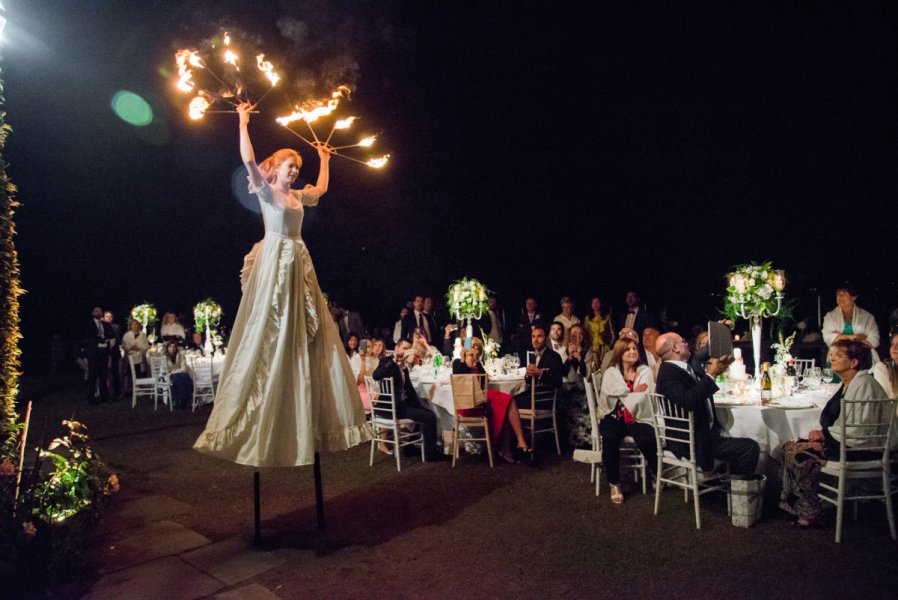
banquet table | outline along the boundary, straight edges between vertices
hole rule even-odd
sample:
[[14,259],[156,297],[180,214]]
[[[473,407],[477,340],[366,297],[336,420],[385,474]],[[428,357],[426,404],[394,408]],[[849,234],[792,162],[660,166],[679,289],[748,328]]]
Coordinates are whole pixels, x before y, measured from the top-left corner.
[[779,460],[781,447],[784,442],[804,437],[813,429],[819,429],[819,420],[824,406],[835,391],[835,386],[822,386],[817,389],[802,390],[786,398],[780,398],[765,406],[761,406],[756,391],[742,397],[720,394],[715,394],[714,399],[717,418],[727,435],[731,437],[745,437],[753,439],[759,443],[762,454]]

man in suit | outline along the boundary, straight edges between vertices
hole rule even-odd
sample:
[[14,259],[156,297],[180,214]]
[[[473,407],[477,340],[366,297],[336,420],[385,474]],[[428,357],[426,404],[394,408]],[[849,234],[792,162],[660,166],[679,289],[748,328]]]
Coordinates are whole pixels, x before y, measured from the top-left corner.
[[423,300],[423,307],[424,317],[427,321],[431,335],[431,343],[435,340],[439,340],[439,333],[443,326],[442,324],[442,320],[437,317],[435,305],[433,298],[430,296],[425,296]]
[[[656,383],[656,392],[663,395],[675,404],[692,413],[694,422],[694,433],[697,465],[705,472],[713,471],[715,459],[728,462],[732,475],[747,475],[755,472],[760,452],[759,444],[752,439],[724,437],[714,409],[713,393],[718,390],[713,378],[725,371],[732,359],[728,357],[708,359],[707,371],[695,370],[690,364],[691,352],[685,340],[677,333],[666,333],[657,338],[656,351],[662,362],[659,368]],[[678,457],[688,457],[689,451],[688,444],[672,442],[666,447]],[[670,436],[687,440],[687,433],[676,436],[671,431]]]
[[444,460],[444,455],[438,452],[436,444],[437,434],[435,413],[422,405],[409,376],[406,354],[411,345],[407,340],[400,340],[395,349],[392,357],[388,356],[382,357],[372,375],[374,380],[392,379],[394,392],[396,399],[397,417],[410,419],[420,424],[423,435],[426,460],[431,461]]
[[[109,391],[107,386],[109,354],[109,344],[107,340],[114,336],[114,332],[103,320],[103,310],[99,307],[94,307],[92,311],[92,318],[85,332],[85,354],[88,361],[88,369],[87,392],[88,400],[91,405],[109,401]],[[99,387],[99,400],[96,394]]]
[[109,354],[109,371],[112,395],[112,399],[117,400],[122,392],[121,381],[121,371],[122,365],[120,348],[122,336],[120,326],[114,322],[114,314],[110,311],[104,311],[103,318]]
[[526,352],[531,349],[531,331],[537,325],[547,325],[543,322],[541,314],[538,311],[538,305],[536,299],[528,296],[525,300],[524,308],[517,322],[513,339],[522,364],[526,358]]
[[507,341],[506,325],[504,311],[499,308],[496,295],[490,295],[487,300],[488,311],[477,321],[478,326],[482,332],[484,337],[487,337],[493,340],[501,346]]
[[414,298],[412,310],[402,319],[402,330],[401,339],[411,341],[412,339],[412,332],[419,327],[425,330],[428,343],[432,345],[435,339],[438,339],[439,333],[436,329],[436,325],[432,315],[427,315],[424,311],[424,299],[423,295],[418,295]]
[[628,291],[625,298],[626,310],[618,313],[613,316],[615,330],[619,331],[625,327],[635,330],[640,338],[645,327],[656,325],[654,315],[645,310],[641,306],[641,299],[636,291]]
[[339,305],[334,303],[331,309],[331,313],[338,327],[341,340],[345,342],[350,332],[357,334],[361,339],[367,337],[362,319],[358,312],[348,310]]
[[526,367],[526,373],[527,377],[536,376],[538,385],[560,390],[562,385],[563,369],[563,362],[559,354],[549,347],[546,331],[544,325],[538,324],[531,331],[531,343],[533,351],[533,362]]

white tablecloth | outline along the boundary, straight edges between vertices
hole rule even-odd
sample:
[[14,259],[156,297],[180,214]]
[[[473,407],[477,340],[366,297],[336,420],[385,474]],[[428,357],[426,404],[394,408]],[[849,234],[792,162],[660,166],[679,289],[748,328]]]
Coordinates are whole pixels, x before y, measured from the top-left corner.
[[[755,440],[760,444],[762,453],[778,458],[778,450],[784,442],[804,437],[813,429],[819,429],[819,420],[823,407],[835,391],[822,388],[797,394],[781,402],[781,406],[761,406],[756,403],[741,405],[729,403],[742,400],[728,396],[715,395],[716,415],[724,430],[731,437],[747,437]],[[790,408],[789,404],[796,405],[813,404],[811,408]]]

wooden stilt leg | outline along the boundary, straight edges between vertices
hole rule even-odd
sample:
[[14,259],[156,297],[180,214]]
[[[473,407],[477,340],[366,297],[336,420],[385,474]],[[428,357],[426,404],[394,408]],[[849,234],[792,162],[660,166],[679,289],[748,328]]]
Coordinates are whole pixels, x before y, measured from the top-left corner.
[[259,470],[254,470],[254,541],[255,545],[260,546],[262,542],[261,531],[261,519],[260,496],[260,474]]
[[323,491],[321,471],[320,457],[317,451],[314,458],[314,476],[316,503],[317,525],[319,531],[325,531],[324,501],[323,500]]

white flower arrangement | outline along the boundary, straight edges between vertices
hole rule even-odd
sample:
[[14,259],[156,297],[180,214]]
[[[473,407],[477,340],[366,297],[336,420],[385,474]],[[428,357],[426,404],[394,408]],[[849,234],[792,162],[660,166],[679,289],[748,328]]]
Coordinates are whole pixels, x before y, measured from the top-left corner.
[[727,277],[728,284],[724,312],[729,318],[735,320],[743,315],[742,307],[746,315],[775,315],[782,301],[782,291],[786,284],[784,271],[773,268],[770,262],[760,264],[751,263],[737,266]]
[[157,313],[156,309],[152,304],[144,303],[133,307],[130,314],[131,318],[141,323],[145,331],[149,323],[150,324],[156,320]]
[[222,309],[220,305],[209,297],[195,305],[193,310],[196,328],[196,331],[201,333],[205,332],[207,328],[213,328],[219,324],[222,313]]
[[771,349],[775,351],[775,356],[774,360],[775,364],[785,367],[792,358],[790,350],[795,340],[797,332],[794,332],[784,340],[782,331],[779,331],[778,336],[778,342],[771,344]]
[[484,351],[484,355],[487,357],[497,358],[499,356],[500,346],[497,342],[482,332],[483,338]]
[[479,319],[487,310],[487,298],[490,291],[485,286],[475,279],[463,278],[449,286],[446,297],[447,304],[451,314],[454,314],[457,320],[468,319]]

